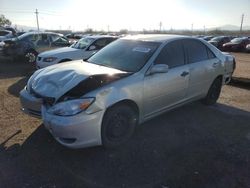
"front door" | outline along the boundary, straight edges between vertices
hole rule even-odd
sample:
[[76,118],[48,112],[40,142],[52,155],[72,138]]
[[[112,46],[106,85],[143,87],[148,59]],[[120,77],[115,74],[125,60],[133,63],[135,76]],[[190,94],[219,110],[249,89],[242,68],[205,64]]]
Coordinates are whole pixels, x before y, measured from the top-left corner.
[[144,117],[146,118],[158,113],[185,100],[187,90],[189,81],[189,70],[188,65],[185,64],[184,52],[181,40],[176,40],[178,41],[173,41],[167,44],[161,51],[159,55],[155,60],[155,64],[167,64],[169,67],[169,71],[166,73],[158,73],[151,75],[146,75],[144,79]]

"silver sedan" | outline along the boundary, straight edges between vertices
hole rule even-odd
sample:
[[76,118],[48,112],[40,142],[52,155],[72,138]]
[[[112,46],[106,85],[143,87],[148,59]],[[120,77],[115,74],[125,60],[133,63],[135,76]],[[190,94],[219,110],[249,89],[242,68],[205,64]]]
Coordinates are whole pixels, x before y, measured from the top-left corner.
[[167,111],[195,100],[201,99],[206,105],[215,104],[219,96],[222,85],[230,81],[235,65],[234,57],[228,54],[224,54],[204,40],[184,36],[166,35],[137,35],[123,38],[112,43],[98,52],[87,61],[80,60],[51,66],[37,71],[32,75],[25,88],[21,91],[20,96],[23,111],[31,115],[42,118],[45,126],[59,143],[71,148],[79,148],[100,145],[107,147],[115,147],[120,145],[132,136],[135,126],[156,116]]

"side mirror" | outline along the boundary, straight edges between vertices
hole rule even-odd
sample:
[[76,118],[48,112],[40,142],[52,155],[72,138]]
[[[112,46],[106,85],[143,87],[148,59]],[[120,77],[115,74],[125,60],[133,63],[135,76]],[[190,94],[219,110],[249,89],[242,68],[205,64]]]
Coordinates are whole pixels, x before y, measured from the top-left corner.
[[96,46],[95,45],[91,45],[89,48],[89,51],[96,50]]
[[158,73],[167,73],[169,69],[168,65],[164,64],[155,64],[157,65],[153,65],[149,71],[149,73],[150,75]]

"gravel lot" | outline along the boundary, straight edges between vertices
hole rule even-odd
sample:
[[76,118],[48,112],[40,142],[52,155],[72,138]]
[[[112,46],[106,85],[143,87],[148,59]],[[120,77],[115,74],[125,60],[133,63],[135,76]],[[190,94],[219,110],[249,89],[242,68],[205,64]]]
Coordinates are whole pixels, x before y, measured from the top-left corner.
[[[201,188],[243,188],[250,187],[250,85],[237,83],[232,85],[224,86],[218,103],[210,107],[205,106],[198,102],[193,103],[164,114],[138,127],[132,139],[122,147],[116,150],[106,150],[100,147],[76,150],[70,150],[58,144],[44,128],[41,120],[29,117],[21,112],[18,96],[20,91],[24,86],[32,69],[30,65],[5,61],[0,58],[0,187],[39,187],[43,188],[70,187],[111,188],[123,187],[134,188]],[[242,58],[250,63],[250,54],[236,54],[237,61]],[[250,76],[250,70],[245,74]]]

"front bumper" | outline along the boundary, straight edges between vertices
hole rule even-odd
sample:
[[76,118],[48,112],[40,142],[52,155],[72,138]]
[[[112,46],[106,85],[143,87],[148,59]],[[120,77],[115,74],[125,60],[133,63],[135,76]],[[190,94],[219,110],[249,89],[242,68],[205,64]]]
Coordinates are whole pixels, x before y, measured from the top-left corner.
[[37,118],[41,118],[41,111],[42,99],[40,98],[38,98],[32,95],[24,88],[20,93],[21,110],[25,113],[29,115]]
[[36,61],[36,69],[39,69],[47,67],[53,65],[58,63],[56,62],[50,62]]
[[54,115],[47,113],[47,109],[45,105],[43,105],[41,97],[40,99],[28,93],[28,91],[24,88],[20,93],[20,97],[21,107],[22,111],[31,116],[39,118],[43,117],[42,118],[45,126],[57,141],[61,144],[67,147],[72,148],[81,148],[100,145],[102,144],[101,137],[101,126],[102,120],[104,113],[104,109],[91,114],[88,114],[84,111],[80,113],[73,116],[60,116]]
[[42,104],[42,118],[45,126],[57,141],[61,144],[67,147],[72,148],[81,148],[100,145],[102,144],[101,137],[101,124],[104,113],[104,111],[99,111],[92,114],[88,114],[84,111],[80,113],[73,116],[60,116],[54,115],[47,113],[47,108]]

